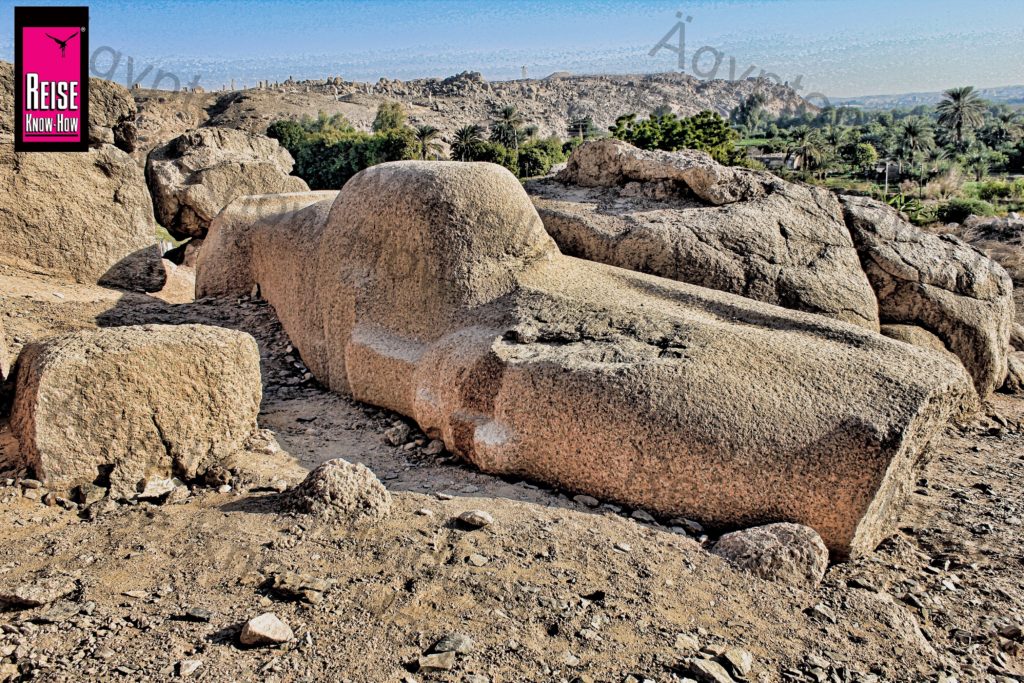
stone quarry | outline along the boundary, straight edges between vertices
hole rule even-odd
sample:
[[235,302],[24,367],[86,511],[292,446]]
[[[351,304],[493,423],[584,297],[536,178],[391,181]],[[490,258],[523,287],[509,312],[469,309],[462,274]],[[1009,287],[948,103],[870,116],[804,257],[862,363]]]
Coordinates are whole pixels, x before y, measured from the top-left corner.
[[[1024,338],[1019,316],[1020,218],[977,219],[923,231],[885,204],[715,162],[701,151],[651,152],[606,138],[582,144],[560,173],[522,183],[497,164],[411,161],[374,165],[333,191],[311,192],[243,97],[212,106],[200,96],[171,116],[178,100],[92,80],[88,153],[15,154],[7,115],[0,124],[0,512],[0,680],[308,680],[491,683],[529,679],[581,683],[840,681],[1012,681],[1022,677],[1024,602],[1020,589]],[[618,94],[632,77],[561,78],[496,85],[465,74],[445,81],[380,82],[367,94],[477,104],[509,88]],[[641,78],[644,102],[671,86],[707,97],[751,88],[680,77]],[[13,69],[0,62],[0,94],[8,107]],[[156,226],[183,242],[162,255]]]

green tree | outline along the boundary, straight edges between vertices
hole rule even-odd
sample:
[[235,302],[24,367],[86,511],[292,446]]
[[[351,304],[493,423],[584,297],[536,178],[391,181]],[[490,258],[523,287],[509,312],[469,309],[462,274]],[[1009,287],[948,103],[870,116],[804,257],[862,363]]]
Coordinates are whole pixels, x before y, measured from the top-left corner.
[[854,165],[866,175],[870,174],[874,169],[879,159],[878,151],[870,143],[859,143],[855,145],[853,157]]
[[407,115],[403,106],[399,101],[387,100],[379,105],[372,127],[373,132],[381,132],[391,130],[400,129],[406,126],[407,119]]
[[271,124],[267,130],[267,136],[276,140],[294,156],[299,149],[305,144],[308,133],[305,127],[296,121],[288,120],[279,120]]
[[501,108],[496,114],[491,126],[491,140],[513,150],[518,150],[522,133],[520,129],[523,123],[523,118],[516,107],[509,105]]
[[977,94],[972,86],[966,86],[947,90],[942,101],[937,106],[939,124],[947,129],[953,136],[958,151],[964,149],[965,131],[979,127],[983,122],[985,111],[985,103]]
[[450,144],[452,157],[457,160],[462,161],[468,161],[472,159],[475,150],[484,142],[483,134],[483,130],[480,125],[472,124],[463,127],[457,130]]
[[933,147],[935,143],[932,130],[927,120],[921,117],[913,116],[903,120],[897,130],[898,157],[901,163],[905,161],[913,165],[922,154]]
[[419,158],[424,161],[431,155],[438,156],[442,148],[438,140],[440,132],[437,128],[429,125],[418,125],[415,130],[415,134],[419,150]]

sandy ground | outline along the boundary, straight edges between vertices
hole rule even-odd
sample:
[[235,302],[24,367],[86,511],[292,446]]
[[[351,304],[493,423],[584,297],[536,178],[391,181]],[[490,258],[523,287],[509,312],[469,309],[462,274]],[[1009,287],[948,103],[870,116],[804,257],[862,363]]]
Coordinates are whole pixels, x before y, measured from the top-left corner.
[[[41,504],[31,490],[0,478],[0,590],[55,583],[67,594],[44,606],[0,612],[0,680],[81,681],[105,680],[152,681],[183,677],[209,681],[585,681],[602,682],[687,680],[690,657],[739,647],[754,655],[750,681],[1024,681],[1021,655],[1024,596],[1024,436],[1024,401],[997,395],[975,423],[949,428],[934,449],[894,534],[869,557],[830,568],[820,589],[811,594],[744,575],[703,549],[710,541],[631,519],[629,509],[577,505],[569,493],[484,475],[444,455],[424,454],[425,439],[413,432],[408,444],[393,447],[382,436],[400,417],[326,392],[308,378],[266,303],[241,298],[171,305],[152,297],[59,282],[0,265],[0,321],[12,346],[61,330],[152,322],[201,322],[250,331],[262,347],[264,390],[260,425],[273,431],[284,450],[238,464],[231,492],[200,488],[177,504],[103,505],[96,515]],[[337,456],[368,465],[394,494],[393,514],[382,524],[351,527],[320,524],[285,512],[273,482],[297,483],[315,464]],[[272,611],[295,631],[294,641],[272,648],[242,648],[238,635],[245,620]],[[418,671],[418,661],[443,635],[467,635],[473,643],[439,671]],[[311,603],[270,587],[274,576],[289,572],[322,589]],[[469,508],[489,511],[495,524],[470,532],[452,521]],[[0,417],[0,470],[11,465],[15,445]]]

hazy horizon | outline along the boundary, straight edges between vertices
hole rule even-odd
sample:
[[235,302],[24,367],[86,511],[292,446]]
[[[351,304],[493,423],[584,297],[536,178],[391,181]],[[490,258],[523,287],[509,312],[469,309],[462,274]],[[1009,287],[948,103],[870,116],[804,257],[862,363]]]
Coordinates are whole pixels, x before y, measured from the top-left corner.
[[[464,71],[478,71],[491,80],[519,78],[525,65],[528,78],[541,78],[559,70],[577,73],[650,73],[680,70],[677,55],[664,47],[651,57],[650,51],[687,16],[685,73],[710,78],[716,58],[722,60],[714,77],[758,75],[762,69],[798,86],[802,96],[816,91],[830,97],[870,96],[936,91],[967,84],[982,88],[1024,85],[1024,4],[1016,0],[991,0],[985,10],[956,0],[885,2],[881,0],[719,0],[616,2],[593,0],[586,2],[423,0],[274,1],[205,3],[194,0],[167,0],[124,3],[104,0],[89,3],[95,71],[126,84],[130,72],[148,88],[161,68],[184,84],[197,82],[212,91],[235,80],[236,86],[254,85],[257,80],[314,79],[330,76],[373,82],[382,77],[403,79],[449,76]],[[0,26],[0,55],[13,58],[13,9]],[[43,0],[18,4],[80,4]],[[160,87],[173,87],[174,80],[166,77]],[[121,57],[112,71],[114,54]],[[678,46],[678,31],[670,39]]]

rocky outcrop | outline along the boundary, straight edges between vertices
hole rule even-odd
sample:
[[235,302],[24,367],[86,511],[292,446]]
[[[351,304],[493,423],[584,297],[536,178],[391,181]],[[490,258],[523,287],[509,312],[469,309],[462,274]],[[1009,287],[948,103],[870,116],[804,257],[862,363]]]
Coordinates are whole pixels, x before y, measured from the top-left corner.
[[190,480],[239,450],[255,429],[261,394],[259,355],[254,339],[245,333],[199,325],[168,326],[151,325],[84,331],[55,337],[26,346],[21,355],[11,425],[26,464],[51,490],[64,491],[95,483],[109,488],[112,498],[131,498],[151,480],[177,477]]
[[226,205],[238,196],[305,191],[309,189],[305,182],[289,174],[293,166],[291,155],[274,140],[260,135],[222,128],[201,128],[182,135],[151,152],[146,163],[146,176],[153,198],[157,220],[177,238],[204,237],[211,222]]
[[953,235],[935,235],[919,230],[905,221],[897,211],[880,202],[863,197],[841,196],[846,222],[859,253],[863,267],[878,298],[880,319],[885,323],[917,325],[933,333],[960,359],[972,377],[978,393],[984,396],[1002,385],[1005,378],[1010,329],[1013,319],[1012,282],[1003,268]]
[[1019,395],[1024,395],[1024,352],[1014,352],[1009,355],[1008,360],[1008,370],[1006,380],[1002,389],[1008,393]]
[[786,182],[769,174],[722,166],[705,153],[689,150],[675,153],[640,150],[622,141],[610,139],[587,143],[574,152],[566,169],[555,178],[531,182],[526,185],[547,231],[566,254],[741,295],[764,302],[836,318],[876,331],[879,323],[875,295],[862,270],[837,200],[826,190]]
[[138,135],[135,122],[137,111],[135,102],[131,94],[126,88],[106,80],[91,78],[89,98],[89,129],[90,145],[111,144],[128,153],[134,152]]
[[373,472],[363,465],[338,458],[321,463],[297,486],[288,495],[288,504],[291,509],[328,521],[358,522],[363,520],[378,521],[387,517],[391,510],[391,496]]
[[[292,215],[312,204],[327,201],[327,207],[337,194],[336,190],[266,195],[243,196],[232,201],[211,223],[207,237],[203,241],[196,260],[196,293],[198,297],[249,294],[256,280],[253,274],[252,237],[267,231],[263,229],[277,221],[285,220],[296,229],[296,240],[308,231],[292,219]],[[314,226],[318,228],[323,222],[323,217],[314,218]],[[268,271],[273,270],[273,264],[268,264]]]
[[948,353],[944,343],[940,338],[923,328],[913,325],[885,324],[880,327],[881,335],[923,348]]
[[399,162],[368,168],[348,182],[328,210],[322,201],[260,228],[252,238],[252,274],[308,366],[324,385],[413,418],[425,433],[487,472],[532,478],[669,516],[684,515],[716,529],[788,521],[813,527],[837,557],[873,548],[888,531],[923,448],[950,415],[974,408],[974,395],[963,367],[940,355],[890,340],[862,328],[720,292],[564,256],[546,233],[526,193],[510,173],[492,164]]
[[152,211],[152,203],[140,168],[127,154],[111,145],[102,145],[83,153],[15,153],[11,137],[0,141],[0,259],[18,259],[56,275],[87,283],[102,283],[133,290],[156,291],[163,286],[164,280]]
[[54,274],[87,283],[97,283],[150,292],[162,288],[163,280],[152,202],[140,168],[127,155],[134,139],[135,106],[129,92],[119,85],[98,79],[90,79],[90,150],[86,153],[15,153],[13,147],[13,65],[0,61],[0,245],[0,258],[40,268]]
[[639,149],[628,143],[611,137],[584,144],[572,154],[565,169],[556,176],[560,182],[587,187],[614,187],[633,182],[644,184],[654,183],[662,196],[670,196],[682,189],[688,190],[705,203],[715,206],[760,198],[782,186],[783,181],[769,173],[742,168],[723,166],[712,159],[707,153],[686,149],[673,152]]
[[777,523],[726,534],[714,545],[712,552],[724,558],[741,570],[767,580],[780,582],[813,591],[820,583],[828,566],[829,554],[819,535],[811,528],[797,524]]
[[1018,351],[1024,351],[1024,325],[1015,322],[1011,329],[1010,345],[1013,350]]

